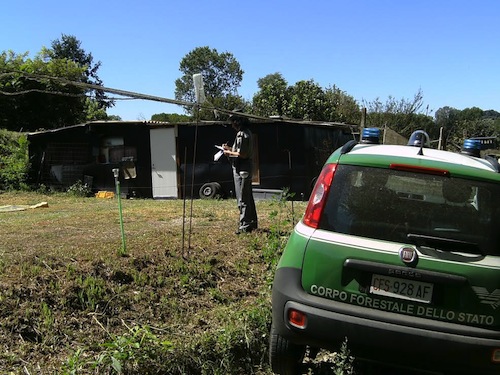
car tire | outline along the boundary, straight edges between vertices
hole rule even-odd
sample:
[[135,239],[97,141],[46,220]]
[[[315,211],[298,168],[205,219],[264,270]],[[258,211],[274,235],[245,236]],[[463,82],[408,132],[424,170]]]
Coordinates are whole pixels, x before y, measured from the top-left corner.
[[202,185],[199,191],[200,198],[207,199],[211,199],[215,198],[220,192],[221,190],[221,186],[219,183],[213,182],[209,182],[211,183],[206,183]]
[[271,328],[269,346],[269,359],[272,371],[277,374],[286,375],[296,375],[301,373],[301,366],[305,353],[306,346],[298,345],[291,342],[277,333],[273,324]]

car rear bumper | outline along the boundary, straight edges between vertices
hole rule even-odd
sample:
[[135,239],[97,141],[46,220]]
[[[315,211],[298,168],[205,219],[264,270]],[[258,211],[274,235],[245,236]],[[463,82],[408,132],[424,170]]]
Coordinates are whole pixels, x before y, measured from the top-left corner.
[[[500,347],[500,332],[448,323],[372,309],[338,302],[311,295],[305,292],[300,285],[301,270],[294,268],[280,268],[276,271],[273,287],[272,299],[273,315],[273,324],[280,335],[295,343],[333,350],[337,350],[344,339],[347,338],[349,350],[354,357],[390,363],[402,366],[415,367],[435,371],[444,371],[453,373],[500,374],[500,364],[491,363],[492,350]],[[307,316],[307,323],[304,329],[291,326],[286,319],[291,308],[304,312]]]

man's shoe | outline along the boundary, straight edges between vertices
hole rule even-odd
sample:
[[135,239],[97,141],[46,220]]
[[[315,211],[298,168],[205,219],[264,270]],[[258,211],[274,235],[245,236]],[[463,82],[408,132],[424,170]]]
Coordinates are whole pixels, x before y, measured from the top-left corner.
[[240,234],[243,233],[249,233],[256,229],[257,228],[248,227],[246,228],[241,228],[234,233],[238,235]]

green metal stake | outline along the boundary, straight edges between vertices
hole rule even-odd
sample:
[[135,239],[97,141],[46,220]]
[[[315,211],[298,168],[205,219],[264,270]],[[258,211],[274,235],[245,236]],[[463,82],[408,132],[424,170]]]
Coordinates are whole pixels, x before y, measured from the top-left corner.
[[121,199],[120,185],[119,178],[119,170],[120,169],[116,168],[112,170],[114,175],[116,188],[116,192],[118,201],[119,212],[120,224],[122,243],[122,248],[120,254],[122,256],[126,254],[126,245],[124,229],[123,220],[122,210]]

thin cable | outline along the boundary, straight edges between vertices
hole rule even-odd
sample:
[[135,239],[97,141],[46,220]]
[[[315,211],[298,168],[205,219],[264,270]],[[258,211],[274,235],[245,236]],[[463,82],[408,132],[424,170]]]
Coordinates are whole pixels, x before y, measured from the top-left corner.
[[88,95],[82,94],[74,94],[57,91],[50,91],[38,89],[30,89],[28,90],[21,91],[15,92],[10,92],[0,91],[0,94],[8,96],[12,96],[23,95],[35,92],[39,93],[56,95],[74,97],[84,97]]
[[[8,72],[0,73],[0,78],[4,76],[19,74],[27,78],[43,82],[43,80],[52,80],[64,84],[90,90],[95,90],[112,93],[118,95],[129,98],[147,100],[190,107],[196,106],[198,103],[189,102],[175,99],[171,99],[124,90],[116,89],[94,84],[74,81],[69,80],[65,78],[49,76],[18,71],[12,71]],[[271,121],[268,117],[264,117],[241,112],[237,112],[220,108],[217,108],[210,104],[206,105],[207,101],[202,108],[216,111],[227,115],[236,114],[239,116],[259,120]],[[46,91],[46,93],[55,93],[50,91]],[[66,93],[59,93],[62,95],[66,95]]]
[[2,73],[0,76],[16,74],[20,74],[28,78],[39,80],[52,80],[64,84],[86,89],[97,90],[113,93],[117,95],[139,99],[148,100],[184,106],[193,106],[198,104],[179,100],[170,99],[149,95],[123,90],[111,88],[94,84],[81,82],[73,81],[60,77],[55,77],[43,75],[29,73],[18,71]]

